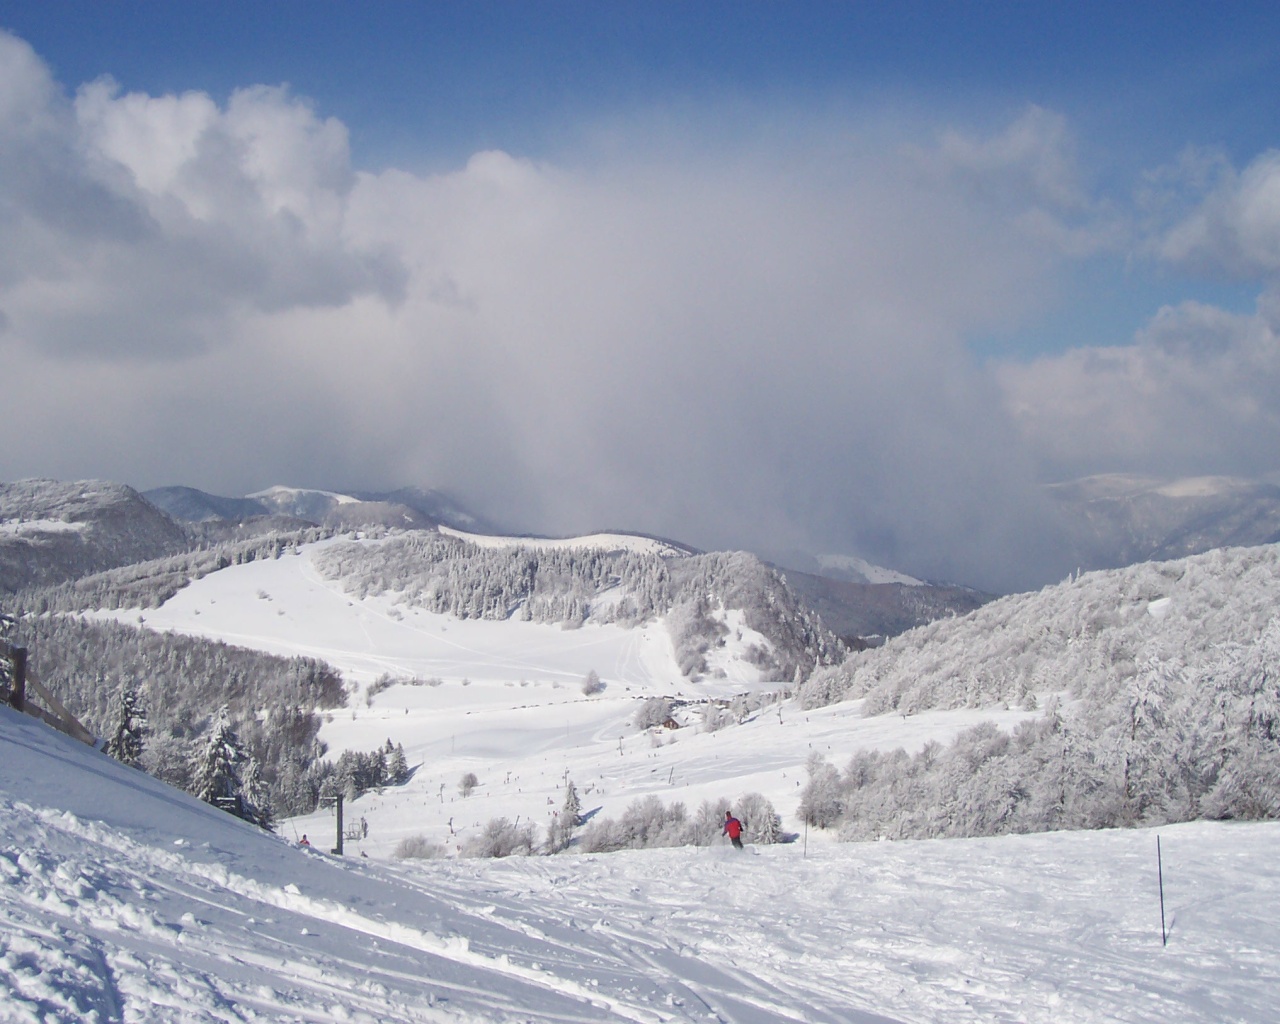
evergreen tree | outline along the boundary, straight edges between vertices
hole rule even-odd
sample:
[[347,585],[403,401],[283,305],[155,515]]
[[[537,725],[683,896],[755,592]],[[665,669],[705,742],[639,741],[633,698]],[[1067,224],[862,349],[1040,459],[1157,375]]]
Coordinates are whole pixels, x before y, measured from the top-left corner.
[[736,816],[742,821],[745,842],[761,844],[773,844],[779,842],[782,836],[781,818],[770,801],[759,793],[749,793],[738,799]]
[[392,785],[400,785],[407,781],[409,774],[409,769],[402,744],[398,744],[391,753],[387,766],[388,780]]
[[260,769],[257,759],[250,757],[243,773],[240,793],[242,800],[242,816],[269,831],[273,830],[274,816],[269,791]]
[[557,853],[567,849],[571,842],[574,828],[578,825],[581,808],[580,798],[573,781],[568,779],[564,803],[548,830],[548,845],[550,853]]
[[131,767],[141,767],[145,736],[148,732],[147,713],[140,693],[135,683],[124,683],[119,690],[115,730],[106,746],[106,754]]
[[210,732],[208,740],[197,762],[193,783],[194,795],[208,803],[226,808],[227,802],[234,801],[239,808],[241,785],[240,766],[245,757],[239,739],[231,725],[228,710],[224,704]]

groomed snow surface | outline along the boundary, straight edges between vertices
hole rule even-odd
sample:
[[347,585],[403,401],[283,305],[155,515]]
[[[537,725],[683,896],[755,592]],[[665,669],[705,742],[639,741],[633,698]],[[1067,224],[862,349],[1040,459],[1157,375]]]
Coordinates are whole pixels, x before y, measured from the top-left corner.
[[1213,1022],[1274,1020],[1280,972],[1278,825],[1200,823],[1162,829],[1169,945],[1161,946],[1155,834],[1148,831],[1052,834],[986,840],[768,847],[740,854],[721,848],[402,864],[330,856],[260,832],[3,707],[0,725],[0,1018],[7,1022],[448,1021],[582,1021],[867,1022],[876,1021]]
[[[856,701],[804,713],[791,704],[763,707],[742,724],[707,733],[697,726],[696,702],[679,709],[686,727],[644,735],[630,723],[641,698],[661,694],[693,702],[774,686],[739,655],[756,638],[729,612],[729,643],[712,658],[724,676],[700,684],[681,679],[662,623],[631,630],[592,624],[568,630],[533,623],[460,621],[398,604],[393,597],[360,600],[318,574],[307,552],[228,568],[190,585],[162,608],[114,615],[276,652],[324,657],[362,689],[321,731],[332,753],[403,743],[413,779],[346,804],[347,825],[366,819],[370,834],[335,859],[332,811],[281,824],[278,836],[264,834],[9,710],[0,708],[0,1021],[382,1021],[1061,1022],[1261,1022],[1279,1019],[1280,959],[1278,824],[1193,824],[1162,829],[1169,946],[1162,947],[1154,831],[1063,833],[984,840],[838,845],[816,832],[806,837],[795,813],[810,751],[841,765],[860,746],[917,748],[987,718],[1007,728],[1032,713],[959,711],[862,719]],[[562,802],[565,776],[576,782],[584,813],[617,818],[636,797],[698,803],[758,791],[773,802],[797,842],[740,853],[721,847],[484,860],[394,861],[397,842],[418,835],[453,852],[494,816],[545,826]],[[440,680],[438,685],[395,685],[366,700],[367,685],[383,673]],[[587,697],[579,684],[594,668],[607,686]],[[464,799],[457,782],[472,771],[480,784]],[[293,840],[305,831],[315,845],[302,851]]]

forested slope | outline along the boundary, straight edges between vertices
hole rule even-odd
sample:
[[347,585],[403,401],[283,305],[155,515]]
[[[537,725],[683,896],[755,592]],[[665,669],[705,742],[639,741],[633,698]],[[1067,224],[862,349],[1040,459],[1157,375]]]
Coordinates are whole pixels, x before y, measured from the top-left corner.
[[916,754],[860,752],[843,768],[813,760],[804,805],[808,821],[839,828],[847,838],[976,834],[1188,820],[1199,817],[1273,817],[1280,813],[1280,545],[1220,550],[1181,560],[1084,575],[1038,592],[998,600],[961,619],[934,623],[812,675],[797,698],[806,709],[849,698],[862,700],[865,715],[914,714],[938,708],[1016,706],[1044,712],[1009,736],[987,725],[973,729],[947,748],[932,744]]
[[509,619],[576,626],[588,621],[633,625],[666,615],[682,670],[692,678],[706,670],[705,655],[727,631],[721,614],[726,609],[741,610],[746,624],[768,641],[757,652],[758,664],[774,677],[789,680],[839,660],[844,653],[840,641],[796,597],[779,574],[750,553],[734,552],[667,558],[631,551],[523,546],[483,547],[456,537],[421,531],[392,536],[380,544],[338,543],[316,557],[319,570],[357,596],[391,593],[406,605],[462,618]]

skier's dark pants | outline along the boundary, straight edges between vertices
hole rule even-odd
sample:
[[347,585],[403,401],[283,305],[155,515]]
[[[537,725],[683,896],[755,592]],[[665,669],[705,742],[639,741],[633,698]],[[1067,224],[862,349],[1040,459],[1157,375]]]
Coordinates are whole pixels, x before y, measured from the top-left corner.
[[731,841],[733,845],[736,849],[740,850],[744,849],[743,844],[740,837],[736,836],[731,837]]

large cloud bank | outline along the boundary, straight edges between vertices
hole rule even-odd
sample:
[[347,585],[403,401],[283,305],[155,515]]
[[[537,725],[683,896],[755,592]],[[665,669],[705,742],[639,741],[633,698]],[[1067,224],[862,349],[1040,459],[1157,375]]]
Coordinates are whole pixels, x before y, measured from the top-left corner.
[[1003,589],[1039,581],[1060,568],[1037,485],[1046,472],[1166,466],[1205,472],[1230,452],[1233,472],[1273,470],[1280,393],[1273,316],[1240,317],[1197,305],[1161,311],[1130,348],[1077,350],[1024,365],[981,365],[966,344],[982,332],[1016,329],[1045,310],[1061,268],[1101,250],[1141,244],[1148,260],[1210,264],[1269,280],[1280,264],[1280,161],[1266,156],[1237,177],[1221,171],[1205,195],[1141,234],[1082,185],[1068,127],[1056,115],[1033,108],[996,133],[930,132],[843,117],[767,121],[757,138],[703,143],[714,118],[606,126],[574,152],[540,162],[489,151],[444,174],[353,168],[344,127],[281,88],[245,88],[221,105],[202,93],[158,97],[125,93],[107,79],[66,92],[24,42],[0,33],[0,355],[7,373],[0,475],[107,476],[147,487],[180,482],[232,494],[279,482],[349,488],[417,484],[453,489],[491,516],[530,529],[637,528],[700,544],[853,551],[914,572]]

